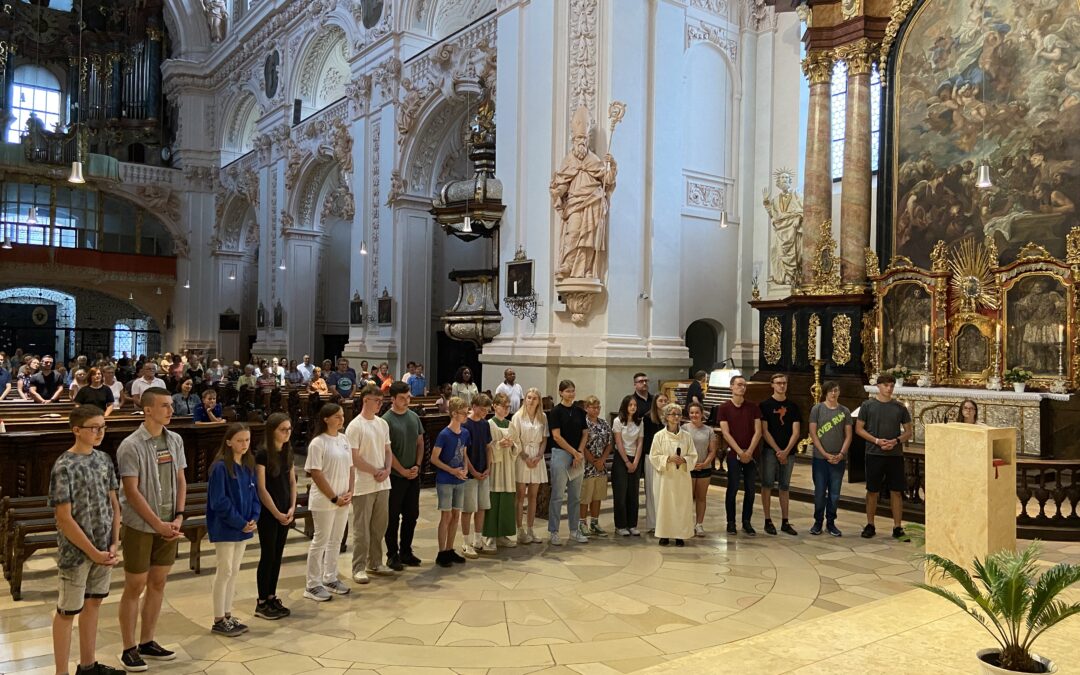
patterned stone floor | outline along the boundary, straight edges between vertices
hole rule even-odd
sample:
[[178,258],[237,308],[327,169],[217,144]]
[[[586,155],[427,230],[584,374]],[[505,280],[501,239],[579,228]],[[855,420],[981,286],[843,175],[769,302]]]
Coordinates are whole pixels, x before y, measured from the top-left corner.
[[[273,623],[253,618],[257,545],[249,545],[237,591],[236,615],[252,627],[249,633],[233,640],[210,635],[210,584],[215,563],[212,548],[204,555],[202,576],[187,572],[186,560],[178,561],[170,578],[158,640],[178,652],[177,661],[153,666],[151,672],[277,675],[300,673],[627,673],[655,667],[679,667],[687,658],[691,672],[725,672],[738,666],[739,673],[784,672],[851,653],[876,666],[856,669],[860,672],[916,672],[894,657],[913,643],[905,631],[948,617],[948,611],[923,592],[912,592],[910,582],[923,578],[913,561],[914,547],[883,537],[868,541],[858,537],[861,515],[841,513],[842,538],[808,536],[810,506],[792,504],[793,521],[801,534],[727,538],[722,532],[723,492],[713,487],[706,522],[708,537],[692,540],[686,548],[660,548],[652,538],[599,537],[587,544],[550,548],[545,544],[519,546],[446,570],[434,566],[434,492],[423,491],[416,549],[425,566],[354,588],[352,594],[321,605],[301,598],[307,541],[297,534],[290,538],[280,585],[293,617]],[[48,555],[32,559],[21,602],[0,598],[0,672],[51,673],[50,623],[56,595],[54,567]],[[102,623],[98,654],[114,665],[120,647],[115,608],[122,585],[122,572],[116,570]],[[1046,560],[1078,559],[1080,545],[1048,545]],[[977,645],[979,627],[970,622],[943,630],[942,650],[954,631],[969,630]],[[1079,618],[1054,637],[1080,643]],[[838,624],[869,640],[832,639]],[[796,654],[774,649],[777,644],[819,646]],[[874,620],[871,634],[863,624],[876,610],[885,612],[886,621]],[[604,511],[601,525],[611,529],[610,511]],[[879,656],[872,650],[879,640],[888,643]],[[343,575],[350,567],[347,553],[340,560]],[[1057,650],[1059,665],[1070,651]],[[897,608],[875,609],[895,600]]]

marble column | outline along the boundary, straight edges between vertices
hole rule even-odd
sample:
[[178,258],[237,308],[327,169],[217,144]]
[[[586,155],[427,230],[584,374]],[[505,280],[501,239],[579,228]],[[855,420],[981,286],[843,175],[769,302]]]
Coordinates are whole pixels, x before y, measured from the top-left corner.
[[838,49],[838,56],[846,62],[848,70],[846,100],[846,116],[843,175],[841,197],[840,251],[842,282],[854,284],[866,284],[865,249],[870,243],[871,209],[871,125],[870,80],[872,66],[873,45],[868,39],[862,39]]
[[804,185],[804,203],[803,240],[804,248],[802,277],[804,285],[812,281],[812,264],[816,258],[819,241],[819,232],[822,222],[831,219],[832,204],[830,85],[834,59],[830,50],[817,50],[809,53],[802,63],[804,72],[809,80],[809,96]]

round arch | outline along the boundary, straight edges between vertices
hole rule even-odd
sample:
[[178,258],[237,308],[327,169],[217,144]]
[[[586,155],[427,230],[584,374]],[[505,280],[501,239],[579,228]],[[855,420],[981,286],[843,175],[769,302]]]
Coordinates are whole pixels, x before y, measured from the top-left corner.
[[164,18],[172,46],[171,55],[175,58],[185,58],[196,60],[209,52],[211,43],[208,24],[200,4],[181,0],[164,0]]
[[441,94],[433,96],[421,110],[415,132],[409,136],[401,155],[402,177],[406,181],[409,194],[426,197],[435,195],[447,156],[455,152],[464,156],[464,137],[468,130],[469,101],[465,99],[446,99]]
[[435,0],[407,0],[403,5],[403,17],[401,21],[401,28],[423,33],[436,40],[440,40],[468,25],[497,8],[496,0]]
[[221,165],[224,166],[252,150],[254,137],[256,132],[256,124],[261,112],[254,95],[247,91],[243,91],[230,102],[223,116],[225,123],[223,127],[220,143],[221,157]]
[[685,102],[682,130],[682,143],[685,168],[700,171],[711,176],[732,176],[735,168],[737,141],[738,103],[741,97],[741,82],[738,71],[727,52],[711,42],[701,41],[689,46],[684,53],[682,68],[682,90]]
[[710,372],[726,359],[726,331],[723,325],[714,319],[708,318],[702,318],[689,323],[683,336],[692,362],[689,373],[692,378],[694,372],[701,370]]
[[300,58],[295,61],[295,67],[289,79],[290,99],[301,100],[302,117],[306,117],[345,96],[345,86],[350,78],[348,33],[343,27],[335,23],[327,23],[299,49]]
[[214,234],[215,243],[214,247],[220,250],[235,251],[245,251],[254,250],[258,245],[258,228],[255,212],[250,203],[243,197],[236,195],[230,195],[225,204]]

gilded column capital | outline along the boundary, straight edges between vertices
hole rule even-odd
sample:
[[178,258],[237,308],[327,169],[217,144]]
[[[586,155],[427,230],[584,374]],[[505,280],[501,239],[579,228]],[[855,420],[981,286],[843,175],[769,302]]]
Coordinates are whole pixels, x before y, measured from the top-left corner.
[[809,52],[802,62],[803,72],[807,77],[811,85],[818,84],[826,84],[831,82],[832,70],[835,60],[834,56],[830,50],[820,50]]
[[853,42],[842,45],[835,49],[835,56],[837,60],[842,60],[847,64],[848,76],[869,74],[879,47],[866,38],[862,38]]

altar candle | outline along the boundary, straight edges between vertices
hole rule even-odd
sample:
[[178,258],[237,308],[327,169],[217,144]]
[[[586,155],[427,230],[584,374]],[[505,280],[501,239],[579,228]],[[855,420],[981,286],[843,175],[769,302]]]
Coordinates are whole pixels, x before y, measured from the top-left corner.
[[930,327],[928,324],[924,324],[923,329],[923,335],[924,343],[929,342],[930,331]]
[[996,342],[999,343],[1001,342],[1001,326],[1002,325],[998,324],[995,326],[995,330]]
[[1058,324],[1058,339],[1059,343],[1064,343],[1064,328],[1065,328],[1063,324]]
[[821,360],[822,340],[822,329],[820,325],[815,328],[815,360]]
[[518,280],[513,281],[513,292],[516,297],[518,293]]

